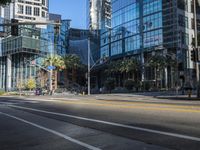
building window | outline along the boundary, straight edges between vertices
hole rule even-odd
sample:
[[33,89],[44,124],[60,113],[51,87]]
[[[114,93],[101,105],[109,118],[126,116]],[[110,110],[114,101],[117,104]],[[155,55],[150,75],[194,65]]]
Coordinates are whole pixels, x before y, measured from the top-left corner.
[[40,16],[40,8],[35,7],[34,10],[34,16]]
[[188,0],[178,0],[178,8],[185,11],[188,11]]
[[138,35],[134,36],[133,36],[125,39],[125,51],[127,52],[136,50],[140,49],[140,36]]
[[145,17],[144,16],[143,23],[144,21],[143,25],[144,23],[143,30],[146,31],[147,31],[162,27],[162,13],[156,13],[156,14]]
[[22,5],[18,5],[18,12],[19,14],[23,14],[24,12],[24,6]]
[[179,15],[178,21],[179,25],[180,26],[188,28],[188,17],[182,16],[184,15]]
[[26,15],[32,15],[32,7],[30,6],[26,6]]
[[101,58],[109,57],[109,46],[107,45],[101,48]]
[[45,0],[42,0],[42,5],[46,5]]
[[144,43],[144,48],[152,47],[153,46],[157,46],[161,44],[162,44],[163,40],[163,34],[162,29],[158,29],[160,30],[156,30],[149,32],[144,33],[144,38],[143,43],[144,41],[143,45]]
[[181,35],[181,44],[185,45],[189,45],[189,34],[182,32],[181,33],[182,37]]
[[162,0],[144,0],[144,4],[143,9],[144,15],[146,15],[154,13],[162,10]]
[[122,52],[122,40],[116,42],[113,42],[111,45],[111,56],[119,54],[123,53]]
[[18,0],[18,2],[23,3],[25,2],[22,0]]
[[44,11],[42,11],[42,17],[45,18],[46,16]]

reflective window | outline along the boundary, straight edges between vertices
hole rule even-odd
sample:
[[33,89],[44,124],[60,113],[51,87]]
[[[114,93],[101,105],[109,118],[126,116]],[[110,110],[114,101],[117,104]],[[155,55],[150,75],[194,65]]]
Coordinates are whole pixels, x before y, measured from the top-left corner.
[[148,31],[154,29],[162,27],[162,13],[157,13],[152,15],[151,15],[143,18],[143,29],[144,31]]
[[101,58],[109,57],[109,46],[107,45],[101,48]]
[[139,18],[139,3],[133,3],[133,4],[122,9],[114,13],[113,12],[112,19],[112,26],[113,28],[121,24],[125,23],[134,19]]
[[134,51],[135,50],[140,49],[140,36],[138,35],[134,36],[133,36],[125,39],[125,50],[126,52],[130,51]]
[[148,48],[149,47],[158,45],[162,44],[163,40],[163,36],[162,29],[158,29],[160,30],[157,30],[149,32],[144,33],[144,37],[143,44],[144,48]]
[[121,41],[113,42],[111,45],[111,56],[119,54],[123,53],[122,52],[122,41],[120,40]]
[[143,10],[143,14],[145,15],[160,11],[162,10],[162,0],[144,0],[143,3],[144,1]]
[[188,28],[188,24],[189,22],[188,21],[188,17],[182,16],[184,15],[179,15],[178,21],[179,25],[180,26]]

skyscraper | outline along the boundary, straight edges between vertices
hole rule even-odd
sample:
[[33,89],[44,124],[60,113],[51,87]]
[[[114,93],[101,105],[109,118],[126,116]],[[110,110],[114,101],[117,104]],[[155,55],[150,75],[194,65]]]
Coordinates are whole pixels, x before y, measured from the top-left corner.
[[87,25],[88,29],[97,30],[107,28],[111,26],[111,1],[109,0],[87,0]]
[[[162,79],[158,82],[164,87],[173,87],[176,81],[182,83],[182,86],[194,76],[195,76],[194,62],[191,61],[191,51],[193,50],[193,46],[192,41],[195,36],[194,32],[194,1],[182,0],[120,0],[111,0],[112,12],[111,30],[107,31],[106,30],[101,32],[101,57],[108,57],[112,60],[128,58],[133,57],[141,62],[143,66],[148,64],[149,59],[154,55],[161,55],[168,58],[173,58],[176,62],[177,73],[174,77],[171,67],[171,71],[169,65],[162,74]],[[155,80],[155,68],[144,67],[146,68],[141,68],[142,72],[142,76],[141,78],[142,82],[147,81],[147,82]],[[197,12],[199,17],[200,12],[199,9],[199,5],[197,5]]]

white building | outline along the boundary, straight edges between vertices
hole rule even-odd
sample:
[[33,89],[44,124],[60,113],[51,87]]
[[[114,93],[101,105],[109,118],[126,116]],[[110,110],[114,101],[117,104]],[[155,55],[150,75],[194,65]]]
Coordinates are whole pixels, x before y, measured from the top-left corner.
[[15,0],[14,5],[14,18],[19,20],[28,21],[46,21],[48,18],[49,3],[48,0]]
[[49,0],[14,0],[14,2],[13,2],[8,5],[4,7],[0,7],[0,17],[6,19],[10,20],[11,19],[17,19],[23,21],[44,21],[48,20],[49,2]]

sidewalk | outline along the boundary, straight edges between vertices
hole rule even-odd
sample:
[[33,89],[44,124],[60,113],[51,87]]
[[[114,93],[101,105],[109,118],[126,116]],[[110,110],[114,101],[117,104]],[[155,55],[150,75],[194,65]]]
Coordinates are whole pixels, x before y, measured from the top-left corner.
[[[27,99],[32,99],[48,101],[58,100],[62,101],[69,100],[96,100],[115,101],[124,101],[146,102],[153,102],[172,103],[188,103],[195,102],[199,104],[200,104],[200,98],[196,98],[196,95],[192,95],[192,97],[190,98],[186,95],[175,95],[175,93],[173,92],[168,92],[170,93],[164,92],[146,92],[142,93],[137,93],[119,94],[93,94],[89,96],[87,95],[58,95],[48,96],[50,95],[42,96],[21,96],[23,97],[17,96],[10,96],[12,98]],[[9,96],[5,96],[5,97],[9,97]]]

